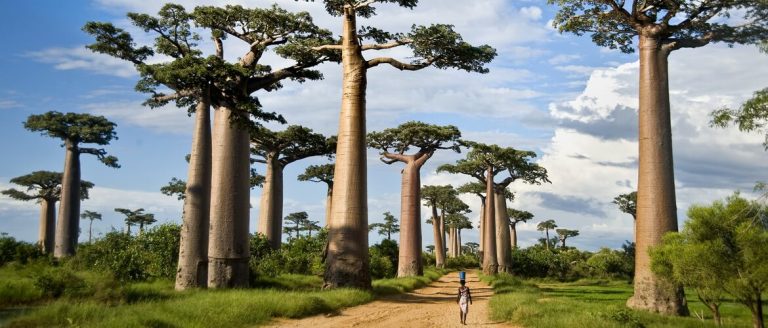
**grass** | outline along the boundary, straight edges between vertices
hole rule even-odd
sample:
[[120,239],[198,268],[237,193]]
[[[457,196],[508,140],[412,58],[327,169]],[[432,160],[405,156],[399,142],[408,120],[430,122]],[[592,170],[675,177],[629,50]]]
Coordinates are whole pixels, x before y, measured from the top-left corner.
[[[600,328],[607,327],[715,327],[709,312],[693,293],[687,295],[688,305],[691,312],[703,313],[706,321],[693,317],[672,317],[628,309],[625,305],[626,301],[632,294],[632,285],[622,281],[588,280],[566,283],[527,281],[507,275],[500,275],[492,277],[482,277],[493,286],[495,294],[490,301],[490,312],[493,320],[507,321],[527,327],[579,327]],[[747,327],[751,325],[751,315],[747,308],[739,304],[731,302],[722,305],[721,310],[724,325],[732,327]]]
[[22,309],[6,314],[14,317],[4,323],[9,327],[62,327],[66,326],[99,327],[208,327],[212,325],[224,327],[238,327],[262,324],[275,317],[299,318],[316,314],[334,312],[343,308],[371,302],[377,295],[387,295],[409,291],[425,286],[445,274],[445,270],[426,269],[424,277],[415,277],[375,280],[372,291],[349,289],[321,290],[322,278],[314,276],[294,275],[283,275],[273,278],[260,277],[254,281],[259,288],[234,290],[194,290],[175,293],[172,281],[159,281],[128,284],[114,291],[119,297],[95,297],[85,298],[65,297],[36,308]]

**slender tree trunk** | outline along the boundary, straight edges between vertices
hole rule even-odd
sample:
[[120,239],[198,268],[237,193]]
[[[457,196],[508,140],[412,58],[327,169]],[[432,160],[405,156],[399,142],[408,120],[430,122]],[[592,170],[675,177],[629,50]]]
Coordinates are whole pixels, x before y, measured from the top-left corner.
[[462,254],[462,247],[461,233],[461,229],[457,229],[456,233],[457,237],[457,256],[461,256]]
[[234,113],[231,104],[224,104],[218,108],[214,118],[214,126],[212,142],[212,166],[209,247],[208,252],[208,288],[246,287],[248,283],[249,235],[249,215],[250,169],[249,132],[232,121]]
[[667,63],[668,53],[661,49],[661,42],[656,38],[641,35],[639,44],[640,58],[639,102],[639,160],[637,206],[634,294],[627,302],[628,307],[675,315],[687,315],[688,311],[682,288],[654,275],[651,271],[649,249],[660,244],[663,235],[668,232],[677,231],[677,224],[671,128]]
[[332,194],[333,186],[331,183],[328,187],[326,196],[325,217],[325,224],[326,228],[327,228],[331,218],[332,212]]
[[209,97],[201,98],[196,108],[196,117],[188,170],[188,178],[186,186],[180,244],[179,258],[175,286],[175,290],[183,290],[196,287],[206,287],[208,275],[208,235],[210,227],[211,166],[211,145],[210,104]]
[[401,211],[400,216],[401,220],[400,229],[400,242],[397,277],[419,276],[423,274],[423,269],[421,255],[422,236],[421,231],[420,200],[420,167],[415,160],[410,160],[406,165],[402,172],[401,195]]
[[129,236],[131,235],[131,226],[130,224],[126,224],[126,229],[128,237]]
[[499,272],[510,272],[511,268],[511,253],[510,249],[509,220],[507,212],[506,200],[503,190],[497,190],[495,194],[495,209],[496,239],[497,248],[496,251]]
[[371,288],[368,248],[367,183],[365,97],[366,83],[366,63],[362,55],[356,31],[355,11],[350,8],[345,8],[343,17],[342,54],[343,78],[343,91],[334,175],[334,181],[332,217],[329,226],[329,242],[324,280],[326,288],[351,287],[366,289]]
[[510,232],[510,236],[511,250],[516,250],[518,241],[516,227],[516,223],[511,223],[509,227]]
[[487,170],[486,183],[486,193],[485,214],[485,245],[483,261],[483,273],[486,275],[493,275],[498,273],[498,267],[496,247],[496,237],[495,210],[495,197],[494,196],[493,169],[490,165]]
[[753,328],[764,328],[763,309],[763,304],[761,294],[757,291],[755,301],[749,306],[752,314],[753,324]]
[[60,202],[55,238],[54,258],[64,258],[75,254],[79,231],[80,199],[81,170],[80,166],[79,149],[77,143],[67,140],[65,144],[66,153],[64,171],[62,179]]
[[433,231],[433,235],[435,247],[435,259],[437,268],[445,268],[445,254],[440,250],[444,250],[444,245],[441,237],[442,233],[440,229],[441,225],[441,218],[439,217],[436,205],[432,204],[431,208],[432,208]]
[[39,230],[38,245],[42,253],[48,254],[54,251],[55,229],[55,223],[56,217],[55,206],[56,200],[52,199],[40,198],[41,210],[39,220]]
[[566,238],[560,238],[561,246],[561,248],[565,248],[566,247],[565,242],[566,242]]
[[484,223],[485,219],[485,199],[481,197],[481,203],[479,225],[479,229],[480,239],[479,244],[478,255],[481,260],[484,258],[483,255],[484,251],[485,235]]
[[258,232],[265,235],[273,249],[279,249],[281,245],[282,227],[283,193],[283,168],[281,163],[279,162],[277,154],[270,154],[266,160],[266,177],[262,192],[259,213],[259,219]]
[[90,244],[92,241],[92,227],[93,219],[89,219],[89,236],[88,243]]
[[447,257],[449,258],[453,258],[454,256],[454,250],[453,252],[454,244],[453,231],[452,227],[448,226],[447,239]]
[[444,255],[446,259],[449,254],[446,254],[446,249],[450,249],[450,243],[447,237],[448,232],[446,228],[445,221],[445,213],[444,209],[441,209],[441,213],[439,223],[440,221],[440,232],[441,230],[440,236],[442,243],[444,247],[440,250]]
[[716,325],[718,326],[722,326],[722,322],[721,315],[719,309],[719,304],[715,303],[707,303],[707,305],[711,311],[713,315],[713,319]]
[[550,239],[548,233],[548,229],[549,228],[545,229],[545,245],[547,250],[549,250],[550,243]]

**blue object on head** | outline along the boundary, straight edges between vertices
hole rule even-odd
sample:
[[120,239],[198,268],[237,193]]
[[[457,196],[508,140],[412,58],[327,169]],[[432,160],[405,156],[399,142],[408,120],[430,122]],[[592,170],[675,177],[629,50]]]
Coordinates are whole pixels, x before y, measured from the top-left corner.
[[465,279],[466,277],[466,273],[464,271],[460,271],[459,274],[459,279],[462,280],[467,280]]

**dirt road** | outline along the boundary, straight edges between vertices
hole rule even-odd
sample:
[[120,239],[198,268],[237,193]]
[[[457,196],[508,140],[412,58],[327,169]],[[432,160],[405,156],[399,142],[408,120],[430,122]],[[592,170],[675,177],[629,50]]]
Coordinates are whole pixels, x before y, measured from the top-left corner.
[[[313,328],[332,327],[385,327],[389,328],[398,327],[416,328],[421,327],[466,327],[460,324],[459,309],[456,303],[456,296],[459,283],[458,274],[454,272],[442,277],[428,286],[409,293],[386,297],[367,304],[342,310],[340,314],[328,317],[321,315],[297,320],[279,319],[270,323],[269,327],[309,327]],[[467,285],[471,290],[473,303],[470,307],[466,326],[477,327],[515,327],[507,324],[492,322],[488,317],[488,302],[492,294],[491,288],[479,280],[476,272],[467,272]]]

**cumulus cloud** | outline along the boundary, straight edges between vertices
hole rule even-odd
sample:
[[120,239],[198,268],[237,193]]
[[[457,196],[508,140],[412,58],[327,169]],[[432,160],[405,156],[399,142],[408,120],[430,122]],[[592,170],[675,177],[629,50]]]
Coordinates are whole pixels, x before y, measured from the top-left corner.
[[86,70],[105,75],[111,75],[121,77],[132,77],[137,76],[137,72],[131,63],[105,55],[95,53],[82,46],[71,48],[51,48],[27,53],[26,56],[32,59],[43,63],[52,64],[55,69],[60,70]]
[[194,117],[188,117],[186,109],[177,108],[173,105],[167,105],[163,107],[151,109],[141,105],[140,101],[114,101],[116,102],[90,103],[83,106],[84,109],[93,114],[102,115],[107,117],[120,123],[143,127],[162,133],[183,134],[191,134]]

